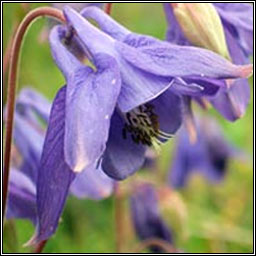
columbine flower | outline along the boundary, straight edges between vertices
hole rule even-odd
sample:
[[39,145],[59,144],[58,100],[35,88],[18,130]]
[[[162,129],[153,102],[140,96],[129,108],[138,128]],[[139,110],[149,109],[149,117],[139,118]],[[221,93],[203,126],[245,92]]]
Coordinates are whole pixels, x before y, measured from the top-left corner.
[[[234,78],[247,76],[251,71],[251,67],[245,66],[235,66],[224,59],[209,51],[190,47],[173,46],[150,37],[142,36],[133,34],[111,19],[98,8],[89,8],[96,11],[98,23],[100,18],[105,27],[102,32],[71,8],[67,7],[63,9],[69,26],[55,26],[50,35],[50,41],[53,57],[66,79],[67,85],[60,89],[53,103],[39,170],[37,189],[37,201],[39,220],[38,231],[33,241],[45,240],[55,232],[70,186],[77,173],[87,172],[90,170],[101,169],[107,174],[115,179],[123,179],[132,174],[140,168],[144,161],[144,154],[147,146],[159,147],[162,142],[170,138],[177,130],[181,123],[181,109],[180,98],[169,89],[174,82],[179,81],[175,87],[187,88],[180,82],[182,78],[200,82],[202,75],[209,79],[216,78]],[[66,39],[75,35],[94,67],[81,63],[68,49]],[[190,83],[193,91],[198,90],[198,85]],[[87,12],[85,8],[83,15]]]
[[185,186],[193,173],[198,172],[205,176],[209,181],[214,183],[219,182],[222,180],[227,172],[228,164],[229,160],[236,155],[236,150],[225,139],[216,123],[211,120],[206,119],[202,119],[198,125],[198,139],[195,144],[191,144],[189,140],[188,135],[185,129],[181,129],[179,135],[174,157],[170,171],[169,180],[171,185],[177,188]]
[[[161,217],[160,212],[158,206],[158,201],[156,192],[154,188],[151,184],[144,183],[137,186],[131,198],[131,211],[132,219],[136,233],[141,241],[152,238],[156,238],[164,240],[171,244],[173,241],[172,232]],[[156,246],[151,246],[151,251],[155,253],[160,253],[161,249]]]
[[[252,5],[241,3],[216,3],[212,4],[198,3],[177,3],[173,4],[165,3],[164,5],[169,26],[167,34],[167,41],[181,45],[197,45],[214,51],[229,59],[234,63],[239,65],[249,63],[249,57],[253,51],[253,10]],[[243,116],[250,99],[250,89],[247,79],[240,79],[238,80],[226,80],[226,87],[220,88],[216,95],[208,99],[217,110],[228,120],[233,121]],[[196,98],[200,103],[202,99]],[[189,28],[193,24],[193,29]],[[190,23],[184,21],[190,20]],[[201,30],[202,25],[205,28]],[[204,35],[195,35],[201,33]],[[219,23],[220,19],[222,24]]]

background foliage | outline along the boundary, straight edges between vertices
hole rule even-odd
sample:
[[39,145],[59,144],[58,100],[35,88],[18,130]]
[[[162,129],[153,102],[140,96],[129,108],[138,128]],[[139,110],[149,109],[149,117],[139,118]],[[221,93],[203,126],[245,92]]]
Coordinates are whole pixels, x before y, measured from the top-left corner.
[[[252,162],[253,140],[253,98],[244,118],[234,123],[230,123],[226,121],[211,109],[208,114],[217,118],[229,140],[244,151],[245,160],[237,159],[229,165],[229,171],[224,181],[217,185],[210,185],[201,176],[194,176],[187,187],[177,192],[172,192],[173,196],[177,199],[173,206],[176,210],[171,213],[167,211],[165,217],[169,224],[174,229],[175,246],[186,252],[212,252],[247,253],[252,252],[253,244],[253,175]],[[83,252],[115,252],[113,198],[100,201],[82,200],[70,197],[66,206],[61,223],[56,234],[47,244],[44,252],[62,252],[66,253]],[[64,79],[52,60],[47,40],[43,38],[50,21],[43,17],[32,25],[25,39],[20,66],[19,88],[26,86],[30,86],[41,92],[48,98],[52,100],[57,90],[64,84]],[[134,32],[145,33],[164,40],[166,25],[164,13],[161,4],[137,3],[117,3],[113,5],[112,16]],[[29,252],[30,248],[21,247],[32,235],[34,231],[32,224],[24,220],[16,220],[12,223],[8,223],[9,228],[4,239],[4,252]],[[164,146],[162,154],[157,163],[157,171],[150,174],[141,171],[132,178],[122,183],[125,191],[134,180],[143,179],[151,179],[155,176],[158,183],[166,183],[166,175],[172,156],[172,149],[175,143],[175,139]],[[7,47],[12,31],[12,27],[23,17],[25,12],[19,3],[3,3],[3,27],[4,51]],[[124,251],[132,251],[137,242],[129,217],[129,198],[126,197],[125,202],[126,211],[125,218],[125,232]],[[29,9],[45,5],[31,3]]]

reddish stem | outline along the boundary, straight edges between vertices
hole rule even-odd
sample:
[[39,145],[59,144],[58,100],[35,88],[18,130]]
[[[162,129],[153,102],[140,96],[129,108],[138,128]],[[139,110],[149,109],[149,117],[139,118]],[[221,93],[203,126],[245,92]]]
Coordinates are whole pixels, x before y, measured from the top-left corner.
[[42,241],[36,245],[35,249],[34,249],[33,253],[41,253],[43,250],[47,242],[47,240],[44,240]]
[[106,3],[105,8],[105,12],[110,15],[111,13],[112,7],[112,3]]

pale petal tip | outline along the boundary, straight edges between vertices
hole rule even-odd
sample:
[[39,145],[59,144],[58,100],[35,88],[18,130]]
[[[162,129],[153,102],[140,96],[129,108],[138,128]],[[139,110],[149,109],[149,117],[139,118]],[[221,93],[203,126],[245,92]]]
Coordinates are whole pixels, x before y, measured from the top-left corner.
[[73,172],[77,173],[81,173],[85,168],[85,167],[84,163],[78,163],[78,164],[73,167],[75,168],[72,168]]
[[241,66],[240,69],[240,74],[241,78],[249,78],[253,73],[253,66],[252,64],[248,64],[248,65]]
[[28,247],[35,246],[36,245],[38,241],[36,232],[27,242],[22,245],[22,247]]

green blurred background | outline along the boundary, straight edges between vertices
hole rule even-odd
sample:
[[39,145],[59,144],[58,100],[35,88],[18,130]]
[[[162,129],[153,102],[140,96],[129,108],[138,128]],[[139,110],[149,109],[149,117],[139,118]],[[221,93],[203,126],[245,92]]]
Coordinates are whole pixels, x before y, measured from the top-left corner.
[[[174,229],[175,246],[185,252],[198,253],[208,252],[213,253],[249,253],[253,251],[253,170],[252,166],[253,138],[253,100],[252,98],[247,113],[242,119],[234,123],[227,122],[215,111],[211,109],[208,114],[217,118],[230,142],[239,147],[245,152],[246,157],[244,161],[237,159],[230,163],[228,174],[223,182],[217,185],[210,185],[201,176],[194,176],[187,187],[178,192],[172,191],[170,197],[170,208],[165,211],[164,216],[169,225]],[[67,253],[92,252],[96,253],[105,252],[115,252],[114,199],[110,198],[102,201],[82,200],[70,197],[68,201],[57,232],[46,245],[44,252]],[[64,79],[52,60],[46,36],[49,21],[45,17],[34,23],[27,34],[23,48],[20,65],[19,88],[26,86],[31,86],[39,91],[52,100],[56,92],[64,83]],[[161,39],[165,38],[166,24],[162,4],[140,3],[115,3],[112,10],[112,16],[132,31],[152,35]],[[4,252],[30,252],[31,248],[25,248],[21,246],[33,235],[34,229],[31,223],[25,220],[17,220],[7,223],[8,228],[4,238]],[[157,164],[158,172],[149,175],[142,171],[126,181],[121,183],[121,187],[125,192],[129,190],[130,184],[135,180],[153,180],[158,184],[164,184],[166,180],[166,175],[172,156],[175,139],[165,145]],[[3,3],[3,27],[4,51],[8,45],[14,27],[24,16],[27,8],[31,9],[48,4],[41,4],[30,3],[28,7],[18,3]],[[125,237],[123,241],[123,252],[132,252],[138,243],[129,217],[129,196],[125,195],[124,200],[125,213],[124,220]]]

